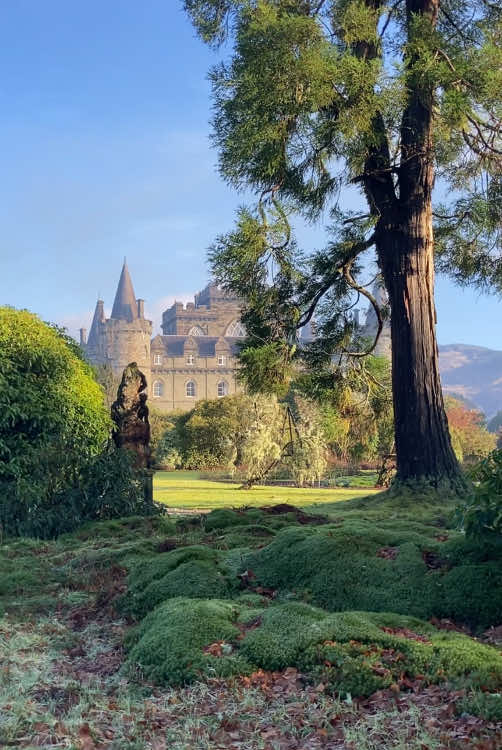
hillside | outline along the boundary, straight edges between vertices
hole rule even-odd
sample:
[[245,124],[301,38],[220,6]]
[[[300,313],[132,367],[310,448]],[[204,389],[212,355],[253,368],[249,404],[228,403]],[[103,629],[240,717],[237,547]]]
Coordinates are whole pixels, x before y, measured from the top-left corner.
[[462,344],[439,346],[440,356],[440,371],[444,390],[453,395],[461,396],[478,407],[489,417],[502,408],[502,351]]

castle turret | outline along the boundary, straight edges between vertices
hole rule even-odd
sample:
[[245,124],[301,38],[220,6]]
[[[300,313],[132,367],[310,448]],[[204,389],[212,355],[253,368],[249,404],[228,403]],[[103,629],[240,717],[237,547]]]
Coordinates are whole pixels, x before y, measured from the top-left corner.
[[[390,318],[386,317],[383,324],[383,328],[374,352],[375,356],[388,358],[389,362],[392,358],[391,337]],[[378,330],[378,319],[374,308],[371,303],[367,312],[365,323],[361,331],[362,336],[373,341]],[[378,278],[372,288],[372,294],[380,308],[386,310],[389,304],[387,293],[382,281]]]
[[152,331],[152,322],[144,318],[143,300],[136,299],[132,282],[126,262],[124,260],[110,319],[105,318],[103,300],[98,300],[86,348],[88,359],[94,364],[109,364],[116,373],[120,375],[128,364],[135,362],[144,374],[150,387],[151,364],[150,359],[150,343]]

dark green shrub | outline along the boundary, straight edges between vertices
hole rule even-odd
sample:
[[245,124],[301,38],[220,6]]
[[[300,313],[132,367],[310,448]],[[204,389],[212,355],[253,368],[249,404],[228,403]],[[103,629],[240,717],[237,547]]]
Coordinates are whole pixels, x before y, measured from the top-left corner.
[[31,498],[29,503],[21,503],[13,496],[0,496],[0,523],[7,534],[30,536],[48,539],[75,530],[85,522],[98,520],[117,519],[123,516],[144,516],[160,512],[152,503],[146,501],[142,476],[135,471],[130,458],[127,453],[110,444],[99,454],[89,458],[79,468],[67,485],[52,494]]
[[472,478],[475,483],[469,499],[465,505],[460,508],[458,512],[461,523],[468,537],[474,538],[500,536],[502,535],[502,450],[496,450],[478,464],[472,471]]
[[49,537],[71,530],[84,521],[153,511],[144,505],[141,484],[133,474],[126,457],[106,447],[111,425],[104,403],[102,391],[76,345],[60,330],[44,323],[31,313],[2,307],[0,311],[0,526],[5,534]]

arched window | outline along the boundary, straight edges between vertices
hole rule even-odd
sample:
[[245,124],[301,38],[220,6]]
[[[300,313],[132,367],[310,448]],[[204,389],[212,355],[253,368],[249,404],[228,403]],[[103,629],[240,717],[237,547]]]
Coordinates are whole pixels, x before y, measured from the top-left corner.
[[199,326],[193,326],[188,332],[189,337],[190,336],[204,336],[205,334],[204,330]]
[[218,384],[217,389],[218,397],[223,397],[227,395],[228,395],[228,383],[225,381],[220,381]]
[[186,384],[186,393],[187,397],[195,397],[196,395],[196,385],[194,381],[188,381]]
[[164,392],[164,385],[162,381],[158,380],[153,382],[153,395],[154,397],[159,398],[163,396]]
[[238,319],[231,322],[228,327],[225,335],[228,337],[237,337],[242,338],[246,336],[246,331],[244,325]]

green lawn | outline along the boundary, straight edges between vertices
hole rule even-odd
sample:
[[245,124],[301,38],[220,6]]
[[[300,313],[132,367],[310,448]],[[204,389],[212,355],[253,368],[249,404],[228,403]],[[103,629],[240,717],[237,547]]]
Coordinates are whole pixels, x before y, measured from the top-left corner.
[[295,506],[309,506],[336,502],[369,495],[377,490],[366,488],[355,489],[345,488],[323,489],[297,488],[277,486],[257,486],[247,490],[240,489],[241,485],[223,482],[201,479],[199,473],[187,471],[164,472],[160,471],[154,475],[154,499],[173,508],[207,510],[226,507],[267,505],[287,502]]

